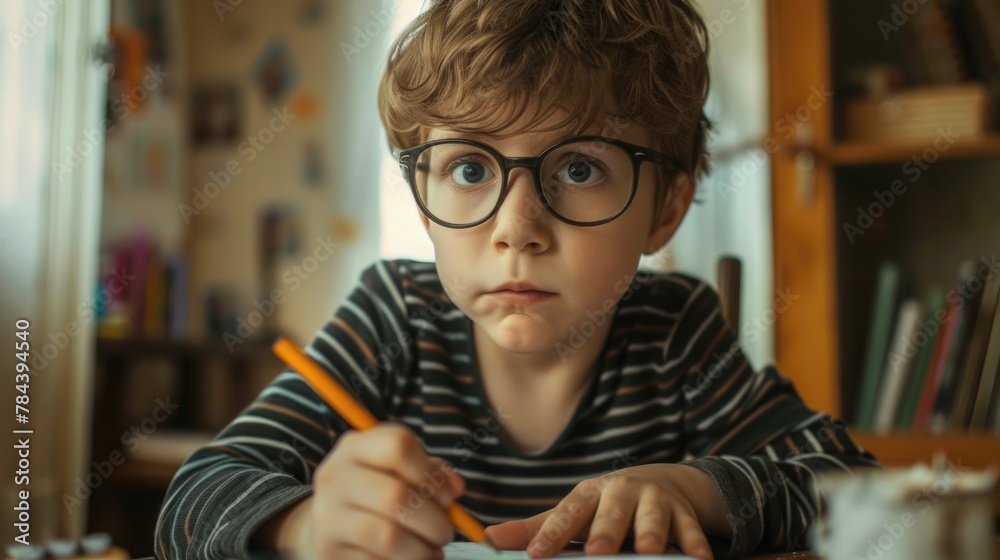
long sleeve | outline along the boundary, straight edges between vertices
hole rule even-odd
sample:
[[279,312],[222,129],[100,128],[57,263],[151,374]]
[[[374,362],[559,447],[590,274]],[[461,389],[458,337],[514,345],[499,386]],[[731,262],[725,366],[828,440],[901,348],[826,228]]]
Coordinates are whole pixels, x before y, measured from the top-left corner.
[[679,367],[683,377],[685,463],[709,474],[722,495],[734,534],[728,546],[715,546],[717,558],[737,558],[756,552],[796,550],[805,547],[807,531],[817,515],[820,499],[814,477],[823,471],[850,471],[857,468],[879,467],[875,458],[856,444],[841,421],[807,408],[788,379],[769,366],[755,371],[744,356],[742,349],[723,319],[717,294],[705,284],[698,283],[687,301],[673,338],[665,347],[664,360]]
[[[312,473],[333,446],[339,434],[349,426],[317,396],[299,374],[285,370],[209,444],[193,453],[176,473],[168,489],[156,527],[154,548],[158,559],[234,559],[247,557],[249,538],[262,523],[310,493]],[[320,330],[306,352],[347,387],[380,419],[386,418],[385,395],[390,395],[396,372],[404,367],[411,351],[405,337],[405,304],[396,290],[390,265],[383,261],[371,266],[362,274],[361,283],[338,308],[331,320]]]

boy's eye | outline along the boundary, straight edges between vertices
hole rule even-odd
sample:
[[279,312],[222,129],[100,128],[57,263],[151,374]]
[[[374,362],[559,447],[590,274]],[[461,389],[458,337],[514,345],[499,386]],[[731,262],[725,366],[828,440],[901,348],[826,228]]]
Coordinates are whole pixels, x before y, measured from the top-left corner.
[[569,161],[563,166],[556,171],[554,178],[561,183],[573,186],[582,186],[591,184],[598,181],[603,178],[604,174],[595,162],[581,158],[574,158]]
[[478,184],[485,181],[491,180],[494,176],[493,172],[485,165],[478,161],[465,159],[453,162],[448,168],[452,180],[459,185],[466,185],[470,186]]

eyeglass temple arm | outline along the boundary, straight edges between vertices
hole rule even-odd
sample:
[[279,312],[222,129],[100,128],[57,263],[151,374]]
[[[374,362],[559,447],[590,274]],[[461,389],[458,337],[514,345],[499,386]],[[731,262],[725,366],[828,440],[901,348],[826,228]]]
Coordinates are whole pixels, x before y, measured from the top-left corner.
[[666,155],[659,152],[651,151],[643,151],[636,154],[643,157],[644,160],[654,163],[667,166],[674,170],[683,170],[683,166],[673,159]]

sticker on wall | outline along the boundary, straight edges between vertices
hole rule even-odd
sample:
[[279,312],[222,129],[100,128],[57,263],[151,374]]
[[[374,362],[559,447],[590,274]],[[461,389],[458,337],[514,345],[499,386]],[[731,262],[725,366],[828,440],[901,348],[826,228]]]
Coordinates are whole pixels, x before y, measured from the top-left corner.
[[140,132],[134,135],[133,140],[129,143],[133,151],[132,155],[129,159],[134,163],[131,172],[130,183],[133,189],[162,193],[169,192],[176,192],[180,184],[179,178],[180,156],[176,138],[150,130]]
[[291,89],[295,81],[295,70],[290,48],[284,40],[274,39],[261,52],[254,65],[253,74],[259,88],[262,97],[266,102],[273,103],[282,100]]
[[339,216],[332,221],[330,228],[333,235],[339,240],[346,242],[351,242],[357,237],[359,230],[359,224],[357,220],[350,216]]
[[325,178],[325,173],[321,146],[317,140],[313,139],[306,142],[304,146],[303,163],[303,179],[305,184],[310,188],[315,189],[322,186]]
[[327,0],[302,0],[300,8],[300,17],[303,23],[310,25],[316,25],[320,23],[325,19],[327,11]]
[[147,105],[147,109],[129,122],[134,131],[123,140],[133,151],[129,158],[134,162],[136,174],[130,179],[133,188],[171,195],[176,195],[182,188],[181,172],[182,132],[176,116],[180,113],[175,104],[159,98],[153,98]]
[[156,65],[171,66],[170,54],[171,50],[169,42],[172,35],[169,25],[167,7],[164,0],[133,0],[130,4],[130,14],[135,26],[144,34],[147,45],[146,59],[149,64]]
[[239,88],[236,83],[199,84],[193,88],[191,104],[191,121],[192,141],[197,146],[215,143],[232,143],[237,139],[242,128],[242,107]]
[[137,91],[144,93],[142,82],[145,70],[148,41],[142,32],[131,28],[113,25],[109,32],[110,41],[113,46],[112,72],[108,80],[108,90],[106,100],[106,118],[109,124],[106,128],[108,133],[113,133],[117,128],[117,124],[128,114],[140,112],[147,95],[137,95]]
[[[274,262],[283,257],[294,257],[299,253],[301,245],[300,225],[299,212],[294,206],[281,204],[269,204],[260,210],[258,216],[258,246],[260,250],[259,254],[261,263]],[[268,269],[265,265],[262,269]]]
[[314,91],[301,89],[292,95],[289,105],[290,112],[298,119],[307,120],[311,120],[316,117],[319,111],[319,97]]

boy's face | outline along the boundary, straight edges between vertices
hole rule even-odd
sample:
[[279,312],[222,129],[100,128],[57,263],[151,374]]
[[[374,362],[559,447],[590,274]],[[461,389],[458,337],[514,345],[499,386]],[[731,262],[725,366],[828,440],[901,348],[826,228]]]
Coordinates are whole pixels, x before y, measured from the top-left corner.
[[[586,228],[564,223],[550,214],[539,202],[531,172],[524,167],[510,170],[506,197],[495,215],[480,225],[465,229],[449,229],[420,216],[434,246],[438,273],[449,297],[500,350],[517,354],[533,354],[542,361],[557,359],[559,342],[574,348],[568,341],[574,330],[585,335],[595,330],[584,325],[590,321],[599,333],[606,334],[611,315],[601,329],[596,322],[622,298],[638,267],[641,254],[658,250],[673,234],[687,210],[693,193],[683,173],[659,215],[654,217],[656,164],[643,163],[634,200],[623,214],[609,223]],[[509,157],[536,156],[549,146],[568,137],[565,133],[529,131],[502,139],[480,139]],[[552,295],[531,303],[512,301],[516,296],[494,293],[500,285],[508,282],[524,282]],[[642,146],[650,147],[650,132],[630,122],[616,138]],[[431,128],[427,140],[463,137],[447,129]],[[602,123],[590,128],[585,134],[601,135]],[[541,128],[563,119],[562,113],[550,117]],[[603,337],[585,344],[604,343]]]

